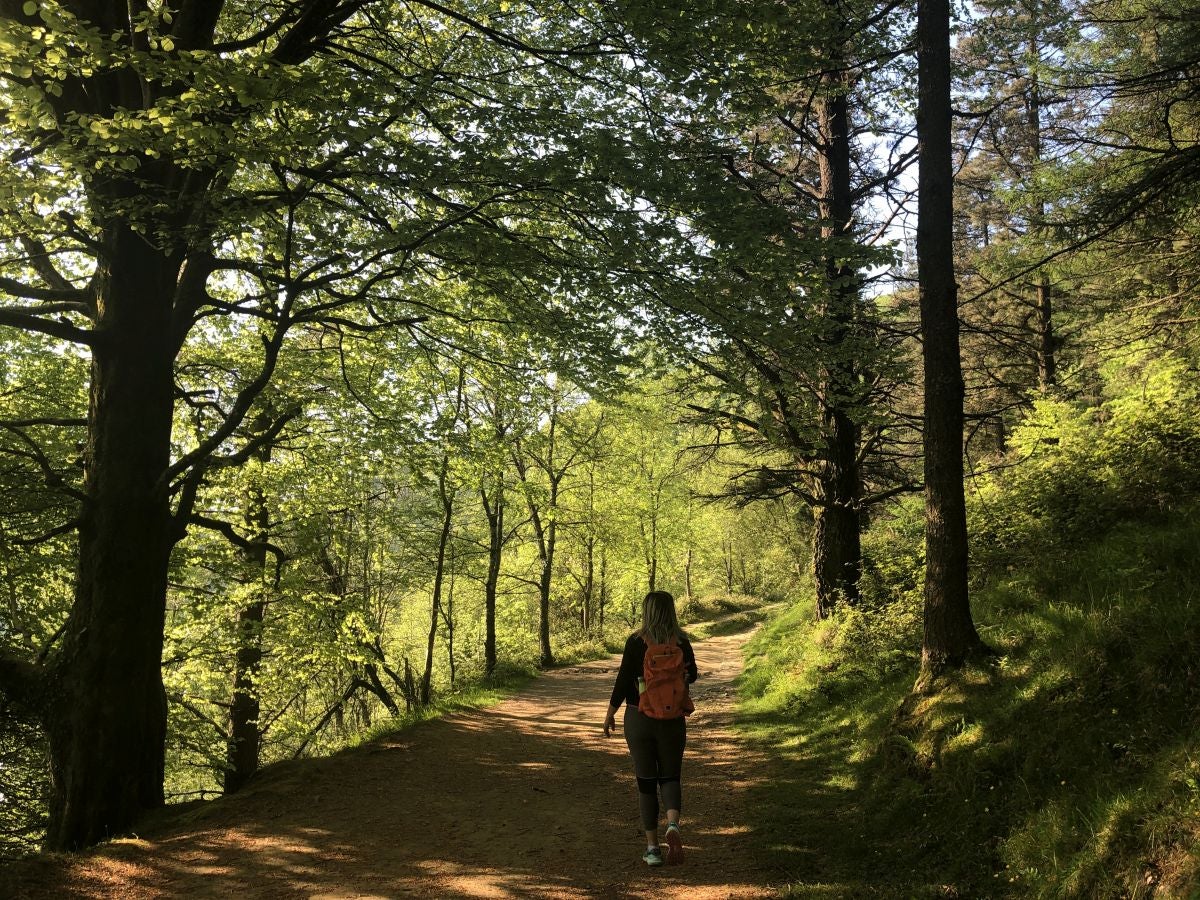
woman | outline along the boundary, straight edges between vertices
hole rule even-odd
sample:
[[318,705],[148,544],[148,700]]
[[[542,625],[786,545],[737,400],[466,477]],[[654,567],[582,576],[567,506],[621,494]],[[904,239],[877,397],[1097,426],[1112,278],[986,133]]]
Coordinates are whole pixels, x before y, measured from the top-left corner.
[[650,867],[662,865],[664,857],[659,841],[659,791],[667,813],[666,862],[674,865],[683,861],[683,848],[679,824],[681,804],[681,767],[686,738],[686,715],[690,710],[690,701],[685,700],[684,709],[673,709],[674,718],[654,718],[639,709],[647,648],[679,647],[682,652],[678,672],[685,695],[687,685],[695,681],[698,674],[693,649],[679,625],[672,595],[662,591],[652,591],[644,599],[642,627],[628,638],[604,723],[606,738],[615,727],[615,715],[621,704],[625,702],[624,733],[633,761],[639,793],[639,808],[648,846],[643,858]]

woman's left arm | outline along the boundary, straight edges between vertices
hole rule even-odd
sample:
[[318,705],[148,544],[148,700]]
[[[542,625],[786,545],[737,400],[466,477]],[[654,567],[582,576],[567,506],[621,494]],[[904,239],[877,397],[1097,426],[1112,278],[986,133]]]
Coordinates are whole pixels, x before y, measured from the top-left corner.
[[689,684],[695,682],[698,677],[698,669],[693,648],[688,640],[685,637],[682,642],[687,675],[687,681]]

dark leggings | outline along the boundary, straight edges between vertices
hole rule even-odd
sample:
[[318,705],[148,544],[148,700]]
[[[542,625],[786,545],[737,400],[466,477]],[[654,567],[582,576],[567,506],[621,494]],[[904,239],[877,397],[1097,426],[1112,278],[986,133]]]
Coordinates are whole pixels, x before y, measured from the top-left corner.
[[643,830],[650,831],[657,830],[659,815],[659,789],[662,794],[662,804],[667,809],[681,810],[681,787],[680,780],[683,755],[686,742],[686,719],[682,717],[665,720],[652,719],[627,704],[624,715],[624,733],[634,764],[639,793],[639,806]]

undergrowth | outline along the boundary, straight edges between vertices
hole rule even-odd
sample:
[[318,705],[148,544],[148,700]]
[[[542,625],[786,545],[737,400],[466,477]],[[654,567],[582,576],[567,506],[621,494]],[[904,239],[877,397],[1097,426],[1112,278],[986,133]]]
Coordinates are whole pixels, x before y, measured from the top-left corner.
[[[929,696],[911,696],[914,667],[881,668],[846,651],[854,615],[816,623],[797,609],[769,624],[752,642],[744,683],[743,727],[781,759],[780,772],[757,803],[778,862],[800,883],[795,896],[814,896],[812,883],[840,883],[850,896],[867,896],[1192,897],[1200,894],[1200,738],[1196,710],[1200,708],[1200,557],[1200,521],[1170,526],[1123,525],[1078,555],[1071,566],[1021,572],[984,587],[976,593],[976,614],[998,655],[995,662],[943,680]],[[910,637],[902,621],[884,624],[889,634]]]
[[[984,639],[997,651],[991,662],[943,677],[921,695],[912,694],[920,642],[920,505],[912,503],[867,535],[863,605],[818,622],[797,606],[767,624],[748,646],[741,728],[779,762],[757,792],[758,827],[796,897],[865,897],[1200,898],[1200,521],[1196,475],[1183,471],[1200,443],[1194,410],[1110,407],[1088,427],[1073,418],[1047,452],[980,489],[973,499],[974,614]],[[1087,471],[1086,490],[1071,486]]]
[[486,680],[470,684],[455,692],[435,697],[428,705],[415,706],[399,716],[380,719],[367,728],[355,733],[345,744],[346,749],[357,747],[378,739],[407,729],[419,723],[438,718],[460,711],[490,707],[512,696],[536,677],[532,670],[512,667],[500,667]]

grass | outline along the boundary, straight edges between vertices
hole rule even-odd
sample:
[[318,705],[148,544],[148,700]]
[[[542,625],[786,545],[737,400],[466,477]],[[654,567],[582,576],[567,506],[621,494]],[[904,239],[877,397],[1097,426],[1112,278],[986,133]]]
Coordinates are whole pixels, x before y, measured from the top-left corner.
[[[399,716],[377,720],[372,726],[353,735],[343,748],[357,747],[382,737],[400,732],[417,724],[461,710],[484,708],[497,704],[517,693],[537,677],[537,670],[521,666],[500,667],[487,681],[471,683],[452,693],[436,697],[428,706],[414,708]],[[689,618],[696,623],[688,626],[688,634],[695,640],[745,631],[767,617],[769,611],[761,607],[762,600],[742,595],[721,595],[704,601],[695,600],[688,606]],[[561,668],[600,658],[612,652],[622,652],[624,641],[611,647],[597,638],[580,638],[560,643],[555,649],[555,668]]]
[[537,677],[535,673],[524,669],[500,667],[489,679],[471,684],[455,692],[435,697],[432,702],[424,706],[416,706],[399,716],[377,720],[371,726],[356,733],[347,741],[343,749],[353,748],[405,730],[417,724],[460,711],[487,708],[502,702],[517,693]]
[[715,620],[688,625],[686,629],[689,639],[693,641],[703,640],[714,637],[736,634],[746,631],[768,618],[770,611],[764,607],[735,613]]
[[[984,636],[999,652],[993,663],[944,677],[924,697],[910,694],[916,672],[910,609],[894,607],[820,622],[796,607],[768,623],[748,647],[740,727],[779,761],[773,780],[760,789],[758,826],[778,866],[790,875],[792,896],[1109,898],[1200,897],[1200,573],[1200,519],[1194,510],[1167,524],[1118,526],[1068,559],[1009,572],[974,591],[975,613]],[[864,617],[876,626],[869,659],[846,637],[862,631]]]

